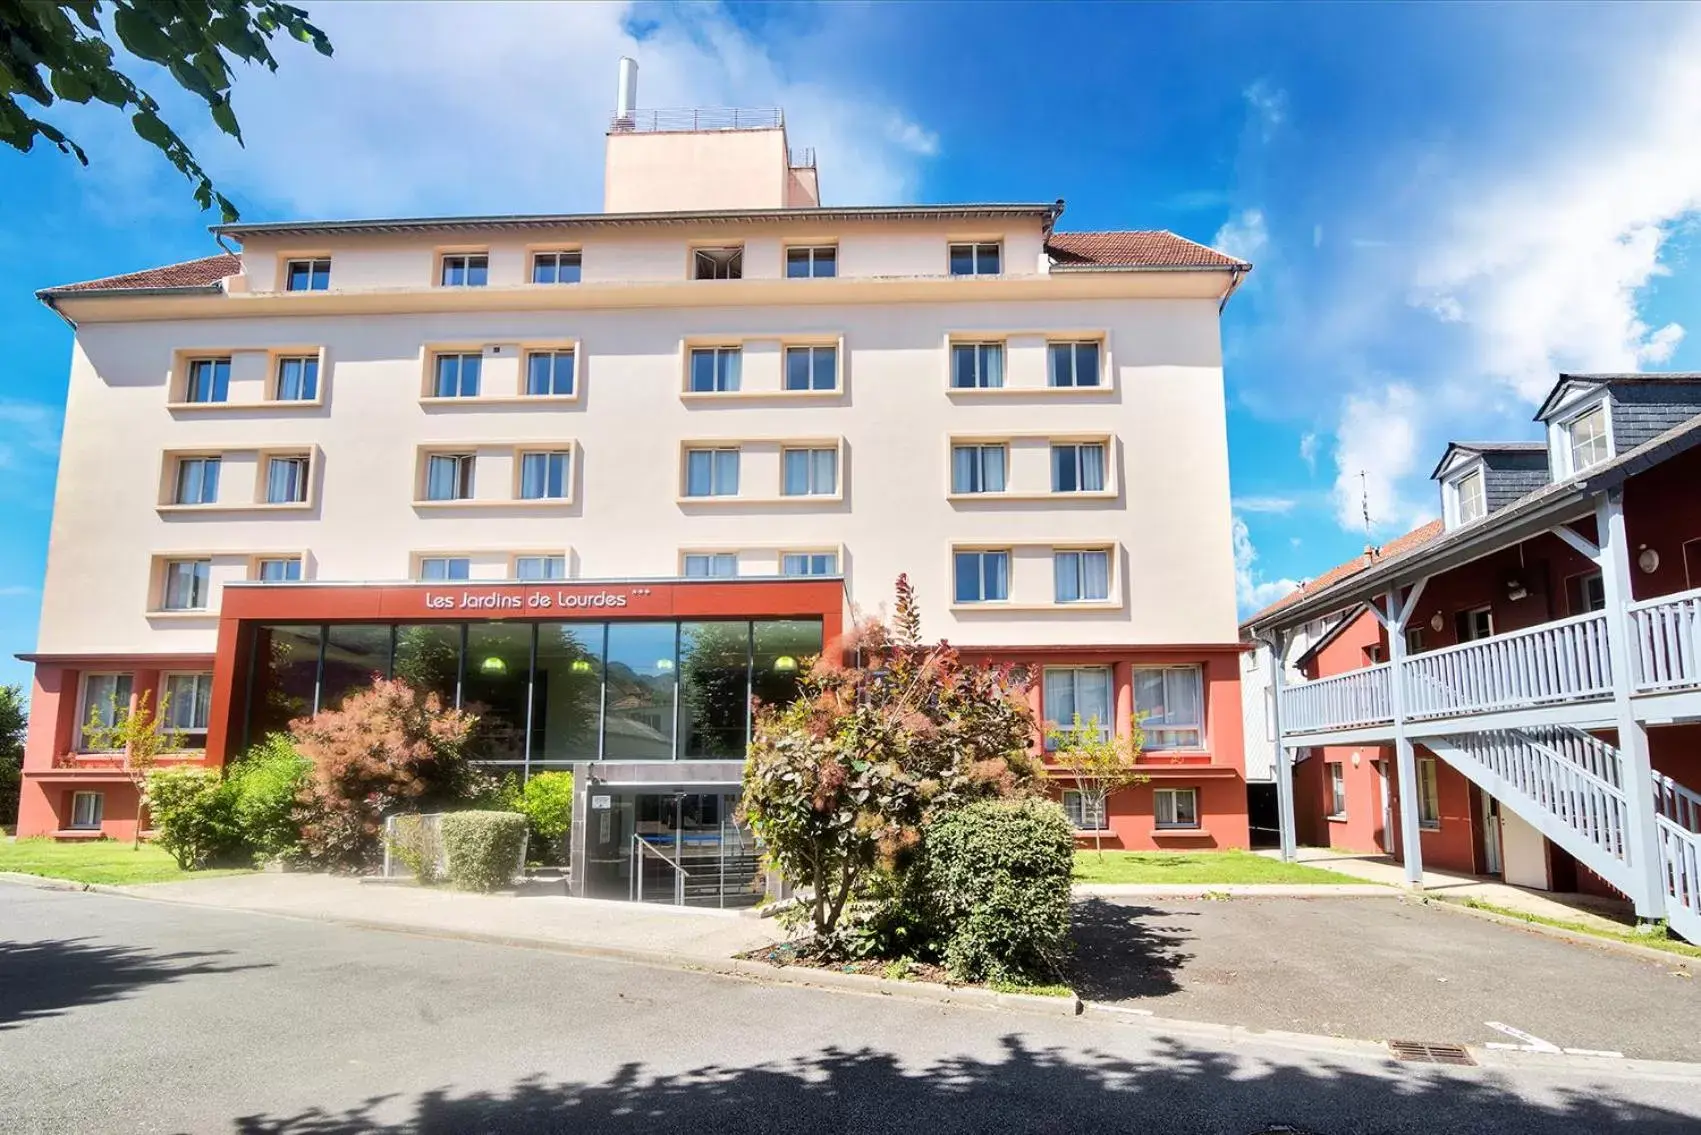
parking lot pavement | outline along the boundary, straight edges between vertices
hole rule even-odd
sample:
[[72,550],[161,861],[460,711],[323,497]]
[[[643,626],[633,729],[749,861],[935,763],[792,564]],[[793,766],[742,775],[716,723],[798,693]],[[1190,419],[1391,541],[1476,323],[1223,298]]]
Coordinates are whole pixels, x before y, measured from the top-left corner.
[[1701,1061],[1701,965],[1677,955],[1659,962],[1605,947],[1576,944],[1405,898],[1172,900],[1098,899],[1077,903],[1075,932],[1080,961],[1075,983],[1083,997],[1175,1018],[1377,1040],[1405,1039],[1472,1044],[1521,1042],[1489,1022],[1511,1027],[1562,1048],[1614,1051],[1636,1058]]

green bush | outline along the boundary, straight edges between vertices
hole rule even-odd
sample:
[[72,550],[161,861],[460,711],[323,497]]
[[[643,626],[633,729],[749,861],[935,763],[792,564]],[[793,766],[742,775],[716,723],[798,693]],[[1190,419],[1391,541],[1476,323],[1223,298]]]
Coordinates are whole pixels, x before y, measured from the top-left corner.
[[529,822],[531,839],[528,854],[544,863],[562,863],[566,862],[565,845],[572,819],[574,780],[572,772],[550,771],[535,774],[520,787],[516,785],[508,804],[511,809],[525,815]]
[[1069,930],[1071,874],[1074,848],[1073,829],[1061,807],[1047,800],[983,801],[946,812],[929,824],[924,835],[927,886],[942,918],[945,963],[954,976],[963,981],[1021,982],[1056,977],[1058,957]]
[[292,858],[299,853],[301,834],[295,815],[298,794],[308,785],[313,763],[298,753],[287,734],[273,733],[227,769],[226,782],[243,840],[259,860]]
[[238,854],[244,842],[234,806],[234,797],[216,769],[188,766],[151,769],[146,778],[145,797],[155,833],[153,841],[171,854],[181,870],[195,870]]
[[527,817],[519,812],[464,811],[444,814],[441,821],[441,837],[447,853],[449,880],[457,888],[478,891],[493,891],[509,884],[517,873],[528,827]]

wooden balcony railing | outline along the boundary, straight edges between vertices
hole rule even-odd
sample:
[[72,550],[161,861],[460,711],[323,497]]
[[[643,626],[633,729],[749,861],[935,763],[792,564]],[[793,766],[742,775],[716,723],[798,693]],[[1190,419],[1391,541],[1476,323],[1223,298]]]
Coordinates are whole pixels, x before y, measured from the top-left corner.
[[1701,684],[1701,588],[1633,604],[1629,607],[1632,649],[1633,678],[1638,692],[1657,692]]
[[1411,656],[1405,664],[1403,674],[1407,715],[1413,719],[1437,718],[1559,702],[1604,698],[1612,695],[1612,679],[1605,612],[1597,612]]
[[1281,719],[1285,732],[1312,732],[1328,729],[1391,723],[1393,719],[1391,692],[1391,663],[1378,665],[1288,687],[1282,692]]

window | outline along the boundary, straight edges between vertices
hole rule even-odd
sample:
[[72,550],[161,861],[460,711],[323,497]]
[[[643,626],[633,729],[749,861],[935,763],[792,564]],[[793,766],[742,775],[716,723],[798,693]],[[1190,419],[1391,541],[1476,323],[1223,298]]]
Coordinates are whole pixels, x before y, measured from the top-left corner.
[[785,553],[781,560],[781,574],[785,576],[824,576],[837,574],[837,553]]
[[218,358],[189,360],[185,389],[185,402],[202,404],[223,403],[227,401],[231,358]]
[[1333,818],[1345,817],[1347,813],[1347,804],[1344,774],[1344,765],[1340,762],[1330,762],[1325,765],[1328,776],[1330,799],[1329,815]]
[[693,348],[690,353],[689,389],[693,393],[717,393],[734,392],[740,390],[741,374],[741,347],[710,347],[706,348]]
[[957,389],[987,389],[1003,387],[1004,344],[996,342],[981,343],[952,343],[952,363],[951,386]]
[[954,243],[949,245],[949,270],[951,276],[991,275],[1000,273],[1001,244],[997,242],[981,242],[977,243]]
[[209,673],[167,675],[165,693],[168,702],[165,708],[167,728],[182,734],[183,745],[187,748],[200,748],[205,747],[213,676]]
[[1175,667],[1139,667],[1134,670],[1135,688],[1135,706],[1145,738],[1145,748],[1150,750],[1190,749],[1203,747],[1203,723],[1202,672],[1197,666]]
[[265,582],[279,582],[300,581],[302,574],[302,560],[298,557],[261,558],[256,565],[256,579]]
[[1437,763],[1435,758],[1419,758],[1418,795],[1419,824],[1421,828],[1432,830],[1439,829],[1440,823]]
[[1570,455],[1570,471],[1574,473],[1582,471],[1607,459],[1611,455],[1607,428],[1607,410],[1605,404],[1599,404],[1571,420],[1566,426]]
[[830,345],[789,346],[785,350],[785,390],[790,391],[831,391],[837,388],[837,348]]
[[286,261],[285,278],[285,290],[290,292],[319,291],[328,290],[331,266],[330,257],[319,258],[294,259]]
[[1419,627],[1407,628],[1405,633],[1406,651],[1408,655],[1420,653],[1424,650],[1424,638],[1423,629]]
[[739,449],[693,449],[686,452],[686,497],[737,496],[739,489]]
[[483,253],[470,254],[444,254],[441,259],[440,285],[447,287],[482,287],[488,284],[488,255]]
[[1494,633],[1492,610],[1489,606],[1458,612],[1455,616],[1455,629],[1457,641],[1463,643],[1491,637]]
[[101,827],[103,815],[103,794],[96,792],[74,792],[72,798],[72,812],[69,828],[77,830],[95,830]]
[[1486,500],[1484,490],[1483,473],[1479,468],[1458,479],[1453,485],[1456,498],[1456,523],[1462,525],[1470,523],[1486,515]]
[[788,278],[830,278],[836,276],[836,245],[796,247],[786,248],[786,274]]
[[528,555],[516,557],[514,564],[515,578],[524,581],[540,581],[561,580],[566,578],[566,555]]
[[129,710],[132,691],[132,676],[128,674],[88,674],[84,680],[84,694],[78,747],[80,751],[91,751],[89,728],[91,723],[98,729],[112,729]]
[[1006,448],[1002,445],[955,445],[952,450],[952,492],[957,494],[998,493],[1006,490]]
[[[1067,728],[1078,718],[1084,725],[1096,719],[1101,736],[1108,739],[1114,728],[1111,673],[1109,667],[1048,667],[1043,670],[1042,705],[1045,721]],[[1049,738],[1044,743],[1049,750],[1056,747]]]
[[1105,446],[1101,443],[1081,444],[1053,444],[1051,448],[1052,480],[1052,491],[1059,493],[1086,492],[1099,492],[1105,490]]
[[164,567],[163,609],[170,611],[204,610],[207,606],[210,587],[210,559],[167,560]]
[[267,458],[266,503],[273,504],[304,503],[308,500],[311,459],[308,455],[291,455],[287,456],[275,456]]
[[954,553],[955,603],[969,603],[1003,601],[1008,599],[1009,555],[1008,551],[967,551]]
[[575,354],[572,350],[531,352],[527,356],[525,393],[529,396],[548,396],[571,397],[575,391]]
[[1197,829],[1199,825],[1196,788],[1159,789],[1154,792],[1154,808],[1155,826],[1160,829]]
[[528,500],[564,500],[570,496],[570,453],[566,451],[530,452],[521,455],[520,485],[520,498]]
[[1600,572],[1592,572],[1569,577],[1565,582],[1568,610],[1569,615],[1575,616],[1605,609],[1604,582]]
[[1104,831],[1109,830],[1106,825],[1102,798],[1091,797],[1077,790],[1064,790],[1061,796],[1061,803],[1073,827],[1078,831]]
[[694,278],[698,280],[715,280],[738,279],[742,278],[742,245],[717,248],[704,248],[695,250],[693,258]]
[[783,471],[782,496],[832,495],[837,492],[837,450],[833,448],[812,448],[808,449],[784,449],[783,454]]
[[425,499],[433,501],[449,501],[471,499],[473,492],[474,454],[434,454],[428,456],[426,472]]
[[1100,386],[1099,343],[1095,341],[1055,342],[1049,345],[1050,364],[1049,373],[1049,385],[1056,388],[1079,387],[1095,387]]
[[465,557],[421,557],[420,562],[420,579],[426,582],[467,580],[470,576],[470,560]]
[[1061,603],[1103,601],[1109,599],[1109,572],[1110,556],[1108,550],[1072,550],[1054,552],[1054,571],[1055,601]]
[[448,353],[435,356],[432,396],[438,398],[477,397],[480,389],[481,355],[472,353]]
[[560,251],[556,252],[541,252],[533,254],[531,282],[535,284],[564,284],[579,283],[581,278],[582,253],[576,251]]
[[314,401],[317,397],[319,359],[313,356],[291,356],[278,359],[275,381],[274,399],[278,401]]
[[1378,665],[1386,660],[1383,653],[1383,646],[1379,643],[1366,645],[1363,650],[1367,665]]
[[181,505],[204,505],[217,503],[218,485],[221,460],[217,457],[183,457],[178,459],[176,480],[173,496],[173,503]]
[[696,553],[683,556],[683,573],[686,578],[732,578],[737,576],[737,553]]

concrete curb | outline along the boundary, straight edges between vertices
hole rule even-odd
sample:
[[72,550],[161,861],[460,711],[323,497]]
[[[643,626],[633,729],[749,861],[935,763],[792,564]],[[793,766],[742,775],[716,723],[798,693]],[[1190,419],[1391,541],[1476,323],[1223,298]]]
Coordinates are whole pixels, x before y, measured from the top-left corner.
[[1430,894],[1409,896],[1414,900],[1466,915],[1577,944],[1612,950],[1637,957],[1683,968],[1701,976],[1701,958],[1658,949],[1612,938],[1531,921],[1468,905],[1461,900]]
[[67,891],[87,891],[107,886],[103,884],[93,884],[58,878],[17,872],[0,872],[0,881],[44,890]]
[[931,982],[909,981],[803,966],[779,966],[747,959],[731,959],[728,968],[717,971],[771,983],[820,988],[952,1005],[1010,1009],[1047,1015],[1073,1017],[1081,1015],[1085,1004],[1077,995],[1062,997],[1002,992],[980,987],[945,985]]
[[1071,886],[1074,897],[1133,897],[1209,899],[1223,897],[1324,898],[1338,897],[1361,898],[1379,898],[1398,897],[1400,892],[1397,888],[1371,883],[1345,884],[1100,884],[1084,883]]

